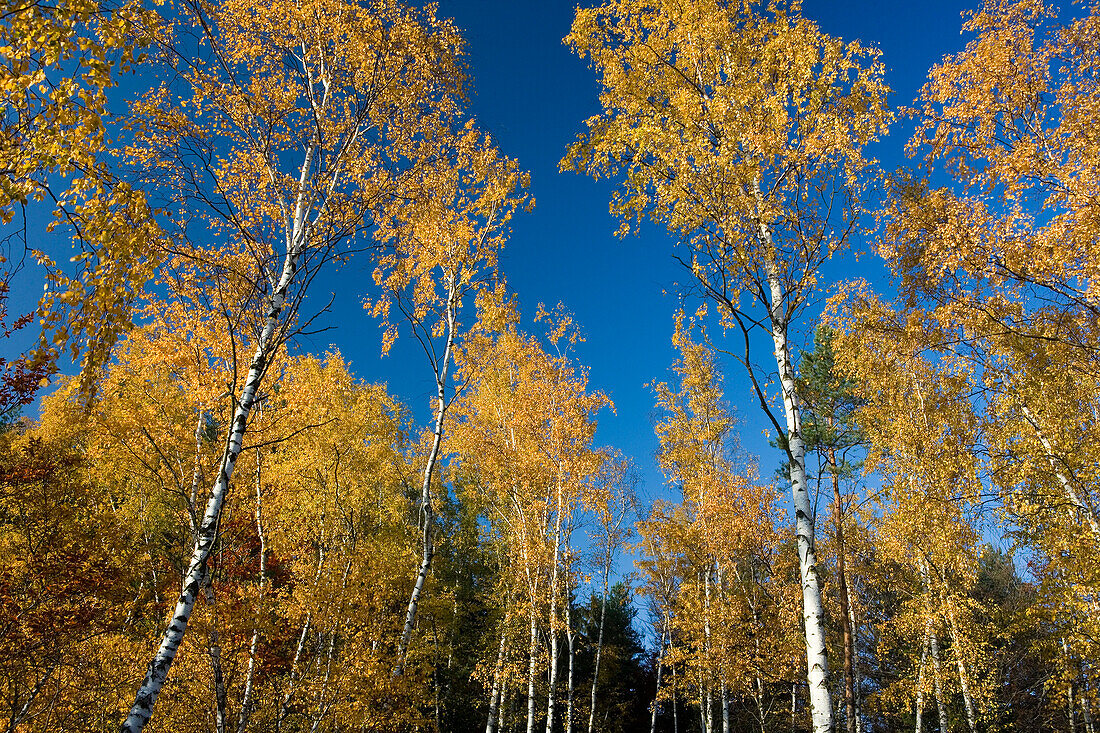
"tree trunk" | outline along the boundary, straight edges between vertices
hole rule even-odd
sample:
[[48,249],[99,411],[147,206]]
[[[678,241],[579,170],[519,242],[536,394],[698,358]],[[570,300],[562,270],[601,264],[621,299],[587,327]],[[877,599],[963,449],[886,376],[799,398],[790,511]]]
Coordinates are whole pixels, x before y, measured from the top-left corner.
[[915,711],[915,724],[914,733],[922,733],[922,724],[924,704],[924,683],[925,669],[929,650],[929,646],[931,634],[931,617],[927,622],[924,637],[922,641],[922,650],[921,659],[918,671],[917,692]]
[[574,698],[575,686],[575,632],[572,626],[572,591],[567,592],[565,608],[566,612],[566,629],[568,652],[567,704],[564,726],[565,733],[573,733]]
[[287,689],[282,699],[275,723],[275,730],[279,732],[289,710],[290,703],[294,693],[297,679],[296,673],[303,649],[310,629],[311,619],[311,614],[307,613],[296,647],[290,670]]
[[[677,669],[674,664],[672,667],[673,682],[672,687],[672,699],[673,727],[674,733],[679,733],[678,718],[677,697],[676,693],[678,688],[677,683]],[[670,649],[672,644],[671,639],[671,632],[670,634],[669,641]]]
[[713,726],[713,714],[712,691],[704,676],[713,673],[710,656],[711,644],[710,607],[712,564],[709,564],[704,574],[704,610],[703,614],[704,628],[704,665],[700,673],[701,677],[701,704],[705,705],[704,718],[704,732],[711,733]]
[[846,733],[856,733],[855,688],[853,662],[853,630],[850,623],[849,595],[846,574],[842,505],[839,484],[839,469],[834,448],[829,448],[826,455],[831,477],[833,496],[833,510],[837,544],[837,574],[838,592],[841,608],[841,623],[843,646],[844,694],[845,704]]
[[221,456],[220,469],[209,498],[194,543],[188,567],[173,614],[156,653],[150,662],[145,677],[121,730],[125,733],[140,733],[152,716],[156,701],[170,670],[180,644],[184,638],[205,571],[206,562],[212,548],[222,508],[243,443],[247,425],[270,360],[281,340],[278,333],[283,325],[288,293],[308,234],[307,230],[296,227],[293,239],[284,261],[281,276],[266,305],[264,321]]
[[791,695],[791,706],[790,710],[791,714],[791,727],[792,733],[796,733],[797,729],[796,719],[797,713],[797,683],[792,680]]
[[421,528],[422,552],[417,577],[410,595],[405,622],[400,638],[397,651],[397,661],[392,675],[395,679],[403,674],[406,655],[415,623],[419,601],[422,594],[434,555],[434,529],[435,521],[433,497],[431,487],[434,470],[439,458],[444,429],[444,423],[447,409],[446,388],[452,351],[456,336],[457,300],[457,284],[452,276],[448,284],[448,297],[446,309],[446,343],[441,361],[434,363],[437,407],[432,446],[423,472],[421,502]]
[[763,704],[763,686],[761,677],[758,674],[755,678],[754,699],[756,706],[760,729],[760,733],[764,733],[765,729],[765,710]]
[[938,641],[937,634],[933,631],[930,638],[930,648],[933,661],[934,685],[940,730],[940,733],[948,733],[949,729],[947,715],[943,697],[941,669]]
[[244,687],[238,719],[237,733],[245,733],[249,723],[251,712],[253,683],[257,661],[260,622],[266,590],[266,538],[263,529],[261,467],[261,454],[257,449],[256,458],[256,494],[255,517],[259,548],[259,564],[258,575],[259,597],[249,648],[249,653]]
[[959,636],[952,605],[948,602],[947,607],[948,617],[952,634],[953,655],[955,659],[959,676],[961,691],[969,729],[971,733],[977,733],[977,724],[975,707],[970,692],[967,671],[962,656],[962,644]]
[[486,727],[486,733],[494,733],[499,713],[506,648],[507,629],[510,616],[510,608],[505,613],[501,628],[501,636],[494,673],[490,701],[490,707]]
[[[662,679],[665,638],[667,630],[667,623],[666,629],[662,629],[656,662],[657,673],[655,694],[651,707],[651,722],[650,733],[656,733],[656,723],[659,706],[658,703]],[[592,717],[590,713],[589,733],[591,733],[592,727]],[[595,706],[595,696],[593,693],[593,711]],[[598,665],[598,656],[599,652],[597,650],[597,667]]]
[[1081,671],[1081,676],[1082,682],[1079,700],[1086,733],[1095,733],[1091,712],[1091,699],[1090,688],[1087,676]]
[[549,683],[545,729],[546,733],[552,733],[555,718],[556,693],[559,668],[559,647],[557,614],[559,563],[561,551],[563,496],[563,486],[559,467],[559,474],[556,482],[557,496],[556,500],[557,508],[555,513],[554,546],[549,587],[549,617],[548,640],[550,648],[549,675]]
[[[605,550],[603,573],[603,590],[601,600],[601,609],[591,692],[591,701],[587,733],[593,733],[595,713],[597,701],[597,691],[600,668],[609,583],[609,576],[611,560],[611,533],[608,532],[608,544]],[[658,668],[658,677],[661,672]]]
[[217,626],[216,601],[212,585],[213,581],[212,574],[208,567],[203,582],[204,599],[210,611],[210,629],[208,633],[208,654],[211,666],[216,707],[215,712],[215,728],[217,733],[225,733],[226,729],[227,709],[227,698],[223,670],[221,662],[221,651],[219,635]]
[[[308,634],[311,628],[312,613],[310,610],[306,615],[291,664],[286,691],[283,696],[275,723],[275,731],[279,731],[289,712],[290,704],[295,692],[295,687],[299,677],[297,673],[301,656],[304,650]],[[326,556],[324,540],[323,524],[318,553],[317,567],[314,577],[314,592],[318,587]]]
[[[832,733],[834,728],[831,699],[827,683],[828,671],[825,643],[824,614],[816,562],[814,526],[814,508],[810,498],[806,475],[804,443],[801,434],[801,416],[790,346],[787,337],[787,316],[783,309],[784,293],[774,263],[769,263],[768,279],[771,297],[770,314],[772,333],[785,413],[790,474],[803,602],[803,615],[806,646],[808,694],[814,733]],[[770,232],[765,233],[770,243]]]
[[509,674],[506,671],[502,684],[502,689],[501,694],[503,699],[499,709],[496,730],[502,733],[506,730],[506,722],[511,719],[512,711],[513,713],[514,696],[510,695],[508,685]]
[[859,646],[858,625],[855,613],[855,606],[852,601],[852,586],[848,583],[847,588],[848,611],[849,621],[852,634],[853,680],[854,705],[855,713],[855,733],[862,733],[862,718],[861,685],[858,660],[859,660]]
[[[1094,507],[1082,499],[1066,472],[1064,464],[1055,454],[1051,443],[1041,428],[1036,418],[1026,405],[1020,405],[1026,420],[1032,428],[1043,447],[1044,455],[1055,474],[1071,506],[1084,515],[1090,526],[1094,542],[1100,539],[1100,520]],[[1070,509],[1071,520],[1076,523],[1080,521],[1079,515]]]
[[721,702],[722,724],[722,733],[730,733],[729,700],[729,695],[727,685],[724,680],[721,684]]
[[701,727],[702,733],[711,733],[710,728],[710,722],[708,718],[708,703],[707,705],[708,696],[703,679],[704,670],[700,669],[698,686],[699,698],[699,704]]
[[[1066,707],[1068,731],[1070,733],[1076,733],[1077,728],[1076,724],[1076,720],[1074,692],[1074,682],[1072,678],[1068,681],[1067,690],[1067,703]],[[1068,646],[1063,636],[1061,643],[1063,654],[1066,664],[1067,671],[1072,669],[1071,661],[1068,651]]]
[[[332,704],[339,697],[335,692],[329,696],[329,685],[332,678],[333,663],[335,656],[337,633],[337,628],[346,627],[346,618],[344,624],[337,623],[330,632],[325,659],[325,670],[322,682],[317,694],[317,711],[313,718],[310,733],[315,733],[331,708]],[[338,605],[342,617],[346,596],[347,582],[353,560],[349,559],[346,564],[342,576]]]
[[534,604],[532,604],[530,623],[529,656],[528,685],[528,698],[527,733],[534,733],[535,727],[535,688],[538,648],[538,636]]

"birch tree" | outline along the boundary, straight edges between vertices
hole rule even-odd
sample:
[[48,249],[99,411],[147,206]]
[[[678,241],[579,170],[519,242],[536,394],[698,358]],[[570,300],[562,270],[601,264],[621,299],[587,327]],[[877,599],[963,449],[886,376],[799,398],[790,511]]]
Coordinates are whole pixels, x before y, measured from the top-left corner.
[[[964,19],[965,48],[933,67],[917,101],[918,128],[906,147],[917,169],[898,175],[884,214],[885,227],[878,248],[897,276],[902,298],[895,308],[904,315],[894,321],[925,324],[921,349],[958,358],[958,375],[974,382],[973,409],[983,417],[990,480],[1001,489],[1000,501],[1027,530],[1034,545],[1061,565],[1065,609],[1081,609],[1077,618],[1065,620],[1067,629],[1096,613],[1084,610],[1090,596],[1077,561],[1093,565],[1098,533],[1096,459],[1090,450],[1097,425],[1097,224],[1097,105],[1100,98],[1096,60],[1100,42],[1100,10],[1095,3],[1082,4],[1060,16],[1051,5],[1034,0],[988,2]],[[1076,549],[1069,553],[1059,549],[1071,537]]]
[[447,413],[463,384],[452,380],[453,361],[464,336],[463,312],[480,293],[494,285],[498,252],[505,242],[511,216],[529,201],[524,192],[528,177],[518,171],[516,162],[501,155],[488,138],[484,138],[470,123],[430,166],[425,166],[415,185],[423,192],[417,204],[400,203],[392,216],[395,224],[380,237],[386,249],[373,276],[383,288],[383,294],[367,307],[386,324],[383,349],[387,352],[402,325],[406,325],[429,361],[435,390],[434,419],[420,484],[420,510],[421,558],[408,603],[406,621],[399,638],[394,677],[400,676],[415,624],[417,611],[435,552],[436,500],[432,487],[445,449],[443,445]]
[[539,717],[536,696],[537,672],[542,663],[539,639],[543,629],[549,642],[547,720],[557,719],[556,671],[565,597],[568,545],[566,531],[571,518],[585,503],[589,488],[603,461],[592,445],[597,411],[610,403],[602,393],[588,390],[587,372],[569,357],[569,349],[578,337],[568,315],[540,312],[540,320],[548,319],[546,344],[520,331],[514,302],[506,301],[502,289],[482,299],[480,325],[460,356],[461,373],[472,382],[460,401],[461,422],[455,428],[455,441],[462,463],[480,476],[490,513],[490,526],[508,550],[504,569],[515,586],[525,591],[525,609],[528,615],[527,728],[533,732]]
[[[791,330],[816,290],[819,265],[848,245],[869,160],[861,150],[881,134],[888,120],[881,66],[874,51],[829,37],[803,16],[798,3],[738,4],[711,2],[689,6],[621,0],[578,12],[568,42],[600,75],[602,114],[587,120],[589,131],[572,147],[562,166],[622,180],[610,208],[624,220],[620,232],[629,231],[631,218],[653,217],[684,243],[679,256],[705,296],[718,302],[722,319],[744,337],[743,365],[747,368],[755,395],[787,447],[800,563],[810,696],[815,731],[833,730],[820,586],[816,565],[812,504],[806,482],[801,410],[796,389]],[[782,408],[778,418],[751,357],[752,333],[759,328],[769,335],[774,349]]]
[[160,31],[163,61],[175,70],[176,82],[156,87],[133,107],[135,136],[126,154],[141,176],[177,212],[176,249],[194,262],[224,262],[227,277],[248,280],[252,291],[226,315],[252,328],[234,353],[250,354],[245,376],[228,386],[235,408],[175,609],[122,727],[137,732],[146,725],[186,632],[247,427],[274,353],[294,331],[295,318],[309,283],[320,267],[367,244],[382,203],[401,189],[405,172],[418,170],[424,159],[433,157],[434,130],[446,129],[459,110],[462,79],[457,60],[461,44],[452,26],[426,12],[412,11],[392,2],[366,8],[325,1],[262,8],[231,0],[215,5],[182,1]]

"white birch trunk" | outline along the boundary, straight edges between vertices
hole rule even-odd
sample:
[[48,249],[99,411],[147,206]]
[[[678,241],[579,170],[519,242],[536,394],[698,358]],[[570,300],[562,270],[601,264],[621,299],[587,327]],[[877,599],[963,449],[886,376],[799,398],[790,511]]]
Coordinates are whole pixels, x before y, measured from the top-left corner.
[[859,644],[858,627],[855,611],[851,596],[852,587],[849,583],[846,588],[848,595],[848,606],[849,622],[852,632],[852,643],[853,663],[852,668],[855,717],[855,733],[862,733],[861,690],[861,682],[859,670]]
[[227,698],[221,659],[221,651],[219,635],[217,626],[216,601],[212,586],[213,580],[211,571],[207,568],[203,585],[205,603],[210,609],[211,618],[208,636],[208,655],[211,663],[213,689],[215,696],[215,728],[217,733],[225,733],[226,729],[227,709]]
[[729,701],[729,697],[727,685],[724,680],[721,684],[721,701],[722,723],[722,733],[730,733]]
[[170,670],[187,628],[202,581],[207,559],[212,549],[222,508],[243,442],[249,419],[270,360],[279,342],[277,333],[284,323],[288,292],[294,277],[307,232],[303,229],[298,231],[284,261],[281,276],[267,303],[263,325],[234,414],[221,459],[219,472],[206,506],[196,537],[180,595],[158,649],[149,664],[145,677],[121,730],[125,733],[140,733],[152,716],[156,701]]
[[572,590],[566,595],[565,614],[568,655],[567,700],[564,727],[565,733],[573,733],[575,678],[575,632],[572,626]]
[[[656,663],[657,669],[656,688],[653,702],[651,704],[651,714],[650,733],[656,733],[656,723],[659,707],[658,703],[662,679],[664,651],[667,626],[662,632],[659,642],[658,653]],[[591,733],[592,727],[592,717],[590,713],[589,733]],[[593,710],[595,697],[593,695]],[[599,653],[597,650],[597,660]]]
[[[604,627],[606,616],[607,598],[609,582],[609,570],[610,562],[605,562],[603,577],[603,590],[601,602],[601,609],[593,676],[591,691],[590,710],[587,732],[592,733],[594,728],[594,722],[597,698],[599,671],[601,661]],[[660,668],[658,668],[658,677],[660,674]],[[653,715],[656,715],[655,709]]]
[[[310,733],[315,733],[331,708],[333,701],[339,696],[334,692],[330,697],[329,692],[329,685],[332,678],[332,672],[336,646],[337,631],[346,625],[346,618],[343,624],[334,623],[334,627],[330,632],[325,661],[325,673],[320,687],[317,694],[317,711],[313,718]],[[347,581],[353,561],[349,559],[346,564],[342,576],[338,605],[342,616],[346,597]]]
[[[1026,405],[1021,405],[1021,409],[1027,421],[1035,433],[1043,448],[1045,456],[1071,505],[1084,514],[1093,534],[1094,540],[1100,540],[1100,521],[1094,508],[1083,500],[1074,487],[1073,483],[1062,467],[1061,463],[1055,454],[1052,445],[1033,414]],[[1071,518],[1075,523],[1079,521],[1078,515],[1071,510]]]
[[790,710],[791,714],[791,727],[792,733],[796,730],[797,700],[797,683],[792,680],[791,697],[791,706]]
[[446,316],[446,343],[441,362],[435,366],[435,376],[437,395],[437,406],[432,445],[423,473],[421,502],[422,540],[422,554],[417,577],[410,595],[405,622],[400,638],[397,651],[397,660],[392,676],[397,678],[403,674],[406,655],[415,623],[418,606],[434,554],[434,525],[435,519],[431,484],[435,468],[438,461],[444,430],[444,422],[447,410],[446,387],[452,351],[456,335],[457,299],[457,283],[452,276],[448,283],[448,294]]
[[[674,733],[679,733],[677,699],[676,693],[678,688],[677,683],[677,669],[674,663],[672,667],[673,682],[672,687],[672,702],[673,724],[673,729]],[[672,644],[670,635],[669,640],[670,649]]]
[[7,727],[7,733],[20,733],[22,721],[26,719],[34,702],[41,693],[47,682],[52,677],[54,672],[60,665],[60,661],[54,661],[47,669],[43,675],[37,679],[34,685],[29,691],[23,705],[20,707],[19,711],[12,716]]
[[[722,729],[723,733],[729,733],[730,724],[729,717],[729,694],[725,670],[723,665],[720,678],[720,699],[722,718]],[[726,584],[722,574],[720,566],[715,562],[714,569],[717,586],[717,592],[720,599],[724,597],[726,588]]]
[[[302,653],[311,627],[312,611],[306,613],[306,615],[291,664],[287,688],[282,699],[275,723],[275,730],[279,731],[289,712],[290,704],[295,692],[296,684],[300,676],[297,674]],[[318,558],[318,563],[314,578],[314,592],[318,586],[326,557],[324,542],[323,524]]]
[[698,687],[701,730],[704,733],[711,733],[707,711],[707,694],[703,680],[704,671],[700,668]]
[[528,706],[527,717],[527,733],[534,733],[535,727],[535,709],[536,705],[535,694],[535,686],[538,649],[538,637],[534,604],[532,605],[530,621],[528,687],[527,702]]
[[559,563],[561,544],[561,518],[563,506],[563,486],[559,468],[559,473],[556,484],[557,491],[555,519],[555,535],[549,589],[550,600],[548,633],[550,649],[549,674],[549,685],[547,705],[547,715],[545,729],[546,733],[553,733],[553,726],[555,718],[556,690],[558,677],[559,657],[558,623],[557,614]]
[[933,661],[934,685],[940,731],[940,733],[948,733],[949,729],[947,715],[943,697],[941,669],[938,639],[936,633],[933,631],[930,638],[930,648]]
[[296,673],[303,649],[310,629],[311,615],[307,613],[296,647],[290,670],[287,690],[282,699],[275,723],[275,730],[279,732],[289,710],[289,706],[294,693],[297,680]]
[[[788,320],[784,309],[785,295],[774,260],[766,262],[768,287],[770,292],[769,318],[784,407],[787,445],[790,452],[789,466],[802,592],[806,647],[808,694],[814,733],[833,733],[834,725],[831,697],[828,687],[828,668],[825,643],[824,614],[816,562],[814,513],[806,477],[805,448],[801,433],[801,411],[797,395],[794,368],[788,336]],[[769,253],[774,252],[770,229],[761,221],[760,231]]]
[[253,683],[257,661],[260,622],[266,590],[266,540],[263,528],[262,506],[261,453],[257,450],[256,459],[256,493],[255,516],[256,526],[259,543],[259,566],[258,575],[259,599],[252,630],[245,681],[238,718],[237,733],[245,733],[249,723],[251,712]]
[[[1076,721],[1074,691],[1074,680],[1070,679],[1067,686],[1067,704],[1066,708],[1069,733],[1076,733]],[[1067,668],[1068,669],[1072,668],[1070,657],[1068,651],[1068,646],[1063,636],[1061,643],[1063,653]]]
[[1082,675],[1082,689],[1079,698],[1086,733],[1095,733],[1091,712],[1091,699],[1090,688],[1087,676]]
[[977,733],[977,724],[975,707],[969,688],[968,674],[962,656],[961,643],[952,606],[948,602],[947,609],[949,622],[952,635],[953,656],[956,662],[968,725],[971,733]]
[[924,704],[924,683],[925,669],[928,655],[931,632],[931,619],[929,618],[927,622],[924,636],[922,640],[922,652],[918,672],[917,690],[914,733],[922,733],[922,727]]
[[704,594],[703,617],[704,625],[703,658],[704,663],[700,672],[701,705],[703,709],[704,732],[711,733],[713,726],[713,714],[712,691],[707,677],[713,674],[710,657],[711,643],[710,608],[710,584],[713,565],[709,564],[704,574]]
[[763,704],[763,688],[762,679],[759,675],[755,675],[755,681],[754,696],[760,728],[760,733],[764,733],[765,727],[765,718],[766,714]]
[[490,699],[490,707],[486,727],[486,733],[494,733],[499,713],[506,648],[507,631],[510,614],[510,608],[505,613],[502,623],[501,636],[494,673]]

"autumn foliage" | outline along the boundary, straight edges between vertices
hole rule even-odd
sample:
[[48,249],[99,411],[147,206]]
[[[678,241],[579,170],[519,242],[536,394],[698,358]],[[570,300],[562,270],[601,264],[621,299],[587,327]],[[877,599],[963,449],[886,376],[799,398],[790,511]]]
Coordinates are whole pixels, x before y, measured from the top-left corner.
[[[1100,4],[1056,8],[1038,0],[991,0],[963,17],[964,46],[932,67],[916,101],[890,108],[888,60],[871,44],[828,35],[796,0],[614,0],[578,9],[564,43],[596,76],[598,109],[564,152],[561,168],[608,180],[621,238],[659,224],[683,286],[669,323],[674,362],[647,379],[654,455],[626,455],[600,432],[618,398],[585,363],[591,344],[566,304],[526,306],[508,284],[510,235],[534,204],[527,172],[469,111],[475,77],[462,31],[435,6],[390,1],[7,2],[0,17],[0,563],[0,723],[6,731],[474,731],[498,733],[954,730],[1094,732],[1100,708],[1100,98]],[[309,354],[334,318],[328,285],[357,302],[355,323],[335,336],[409,362],[427,391],[401,395],[332,346]],[[890,285],[829,279],[854,252],[889,268]],[[763,425],[774,451],[754,456],[741,440],[748,425]],[[908,161],[884,172],[874,156],[892,144]],[[899,117],[910,123],[908,141],[891,132]]]

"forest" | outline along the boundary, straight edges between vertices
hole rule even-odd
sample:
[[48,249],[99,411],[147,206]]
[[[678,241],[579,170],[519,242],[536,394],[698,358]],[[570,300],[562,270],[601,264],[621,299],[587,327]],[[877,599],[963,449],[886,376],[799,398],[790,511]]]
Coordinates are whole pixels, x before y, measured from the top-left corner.
[[[649,259],[638,238],[657,237],[661,256],[640,262],[671,295],[657,332],[674,357],[652,369],[644,387],[652,455],[604,439],[624,388],[584,361],[597,347],[567,298],[541,305],[510,284],[513,244],[531,219],[538,183],[475,107],[479,65],[465,31],[440,5],[392,0],[4,0],[0,29],[0,716],[6,731],[633,733],[1097,732],[1100,680],[1100,1],[987,0],[958,19],[959,44],[925,69],[916,99],[898,98],[877,39],[847,40],[828,33],[799,0],[613,0],[573,10],[554,42],[584,73],[594,114],[570,119],[571,139],[552,151],[558,187],[596,186],[618,232],[596,232],[586,246]],[[352,350],[366,350],[429,387],[407,391]],[[878,160],[891,141],[901,162]]]

